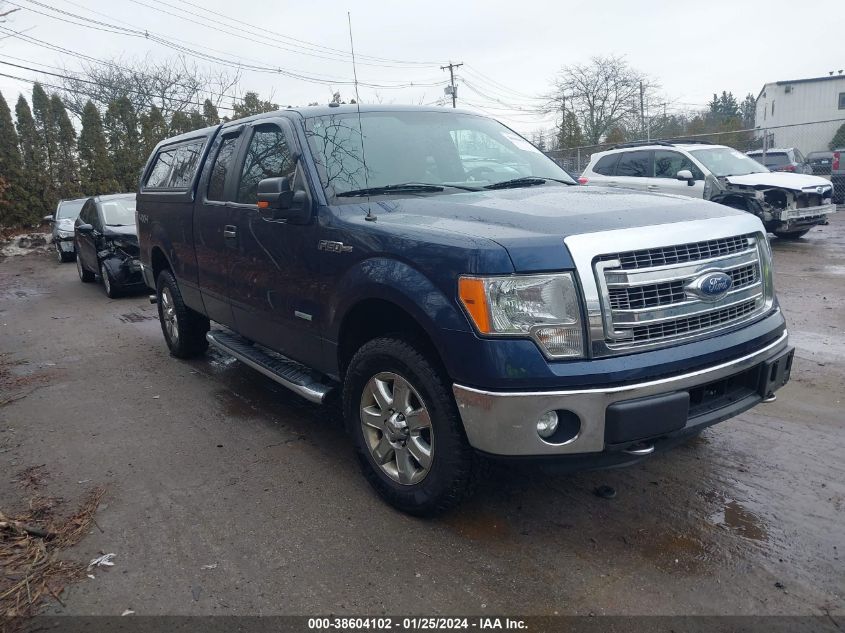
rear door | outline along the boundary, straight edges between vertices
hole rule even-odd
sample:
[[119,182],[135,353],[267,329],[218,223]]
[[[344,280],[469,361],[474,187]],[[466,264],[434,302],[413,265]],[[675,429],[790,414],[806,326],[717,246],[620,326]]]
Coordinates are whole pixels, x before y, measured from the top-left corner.
[[[647,190],[699,198],[703,198],[704,182],[704,176],[701,170],[686,156],[678,151],[670,150],[653,150],[653,165],[654,173],[647,186]],[[686,181],[677,181],[677,173],[683,170],[687,170],[691,172],[695,180],[693,186]]]
[[197,199],[194,215],[194,242],[199,289],[209,318],[224,325],[232,326],[234,322],[230,298],[229,270],[231,255],[237,247],[235,232],[236,212],[233,203],[237,181],[236,165],[243,125],[225,130],[216,138],[208,154],[207,164],[198,186]]
[[652,160],[653,150],[634,150],[623,152],[616,166],[614,181],[621,187],[638,190],[647,190],[651,180],[651,175],[653,172]]
[[586,179],[586,185],[592,184],[613,187],[619,185],[615,180],[615,170],[622,153],[612,153],[600,157],[594,166],[588,170],[588,172],[583,175]]
[[234,245],[229,251],[229,288],[236,330],[243,335],[276,351],[308,365],[318,365],[321,360],[320,324],[321,320],[321,299],[318,289],[317,226],[313,219],[301,224],[292,224],[282,219],[270,219],[259,214],[257,206],[257,184],[265,178],[288,177],[294,190],[303,189],[311,195],[301,167],[294,156],[299,154],[292,125],[285,118],[256,121],[244,130],[231,218],[236,234]]

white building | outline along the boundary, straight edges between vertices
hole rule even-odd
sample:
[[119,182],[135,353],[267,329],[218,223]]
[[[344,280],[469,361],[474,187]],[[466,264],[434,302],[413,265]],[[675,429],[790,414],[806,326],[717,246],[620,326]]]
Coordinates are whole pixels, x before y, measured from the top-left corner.
[[756,104],[755,127],[761,130],[757,137],[768,136],[767,147],[796,147],[804,154],[814,151],[826,151],[836,131],[845,121],[845,75],[840,71],[836,74],[815,78],[781,81],[765,84],[757,97]]

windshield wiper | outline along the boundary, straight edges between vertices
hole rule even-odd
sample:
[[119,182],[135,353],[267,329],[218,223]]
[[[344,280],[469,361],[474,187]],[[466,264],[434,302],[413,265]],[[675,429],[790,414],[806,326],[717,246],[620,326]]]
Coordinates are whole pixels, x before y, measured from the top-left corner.
[[561,179],[542,177],[528,176],[530,177],[521,177],[491,184],[484,187],[486,189],[500,189],[521,187],[539,185],[545,184],[549,180],[569,185],[574,184]]
[[450,188],[468,191],[479,191],[478,188],[460,185],[446,184],[438,184],[415,182],[404,183],[357,189],[335,194],[339,197],[367,196],[372,195],[383,195],[397,192],[426,193],[430,192],[434,193],[441,192],[446,188]]

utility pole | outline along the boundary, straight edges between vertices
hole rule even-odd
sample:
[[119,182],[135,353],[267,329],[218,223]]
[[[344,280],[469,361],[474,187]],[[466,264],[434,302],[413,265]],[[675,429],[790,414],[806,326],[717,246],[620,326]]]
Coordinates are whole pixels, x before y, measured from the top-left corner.
[[646,132],[644,111],[644,91],[643,82],[641,81],[639,82],[640,104],[641,132],[641,138]]
[[463,63],[454,64],[450,62],[447,66],[440,67],[442,71],[448,68],[450,75],[450,87],[447,91],[447,94],[451,94],[453,106],[453,108],[456,108],[457,91],[455,83],[454,74],[454,69],[459,67],[463,65]]

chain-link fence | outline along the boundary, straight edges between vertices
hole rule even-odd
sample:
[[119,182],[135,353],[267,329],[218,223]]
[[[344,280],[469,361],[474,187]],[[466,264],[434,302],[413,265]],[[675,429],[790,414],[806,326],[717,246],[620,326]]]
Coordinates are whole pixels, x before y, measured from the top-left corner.
[[[774,170],[830,176],[833,157],[830,145],[839,130],[845,123],[845,116],[841,118],[804,123],[741,130],[694,134],[679,137],[655,139],[639,139],[629,142],[684,142],[684,140],[730,146],[743,152],[750,152],[753,158]],[[593,154],[618,147],[617,142],[548,151],[547,155],[574,176],[580,175],[589,162]],[[845,149],[845,142],[843,142],[833,149]]]

